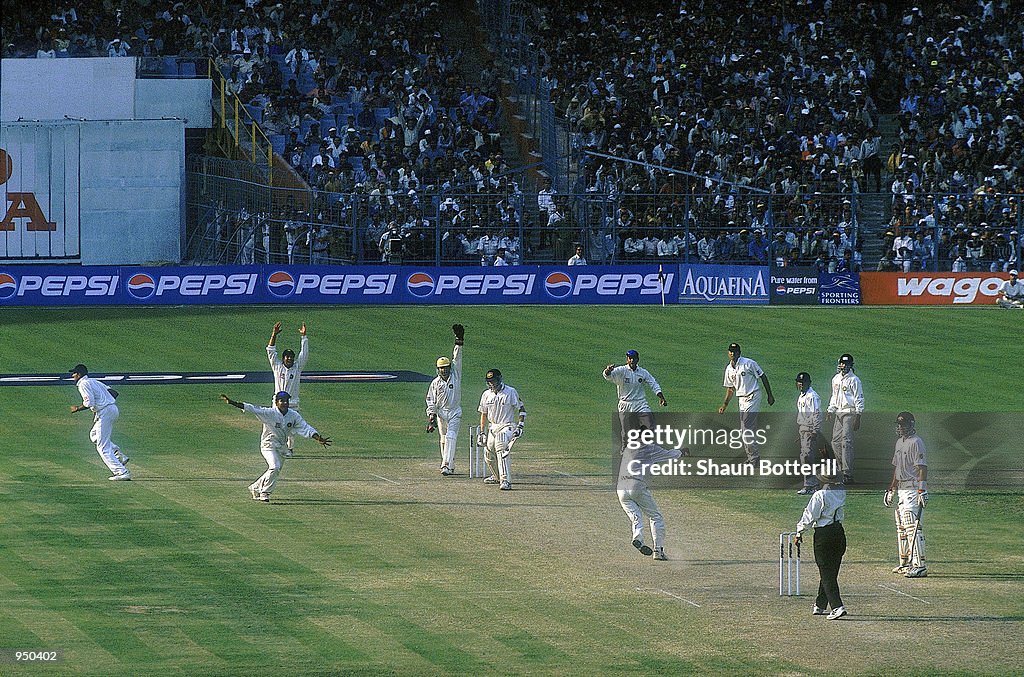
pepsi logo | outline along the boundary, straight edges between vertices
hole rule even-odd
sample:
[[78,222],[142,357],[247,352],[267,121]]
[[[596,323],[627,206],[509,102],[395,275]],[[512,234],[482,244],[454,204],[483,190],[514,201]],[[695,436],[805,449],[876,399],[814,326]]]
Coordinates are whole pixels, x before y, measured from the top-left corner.
[[556,298],[563,298],[569,295],[572,290],[572,283],[571,279],[566,273],[560,272],[553,272],[546,277],[545,282],[545,290],[549,296]]
[[783,285],[778,285],[776,288],[776,294],[781,295],[785,295],[786,291],[786,287]]
[[419,298],[424,298],[429,296],[434,292],[435,286],[435,282],[432,276],[423,272],[415,272],[407,280],[407,289],[413,295]]
[[290,273],[283,271],[275,271],[267,278],[267,288],[270,293],[279,298],[285,298],[293,294],[296,286],[295,280]]
[[17,287],[16,280],[11,275],[0,273],[0,299],[6,299],[11,297],[16,293]]
[[144,273],[136,273],[129,278],[127,285],[127,290],[132,297],[139,300],[144,300],[150,298],[155,293],[156,285],[154,278],[148,274]]

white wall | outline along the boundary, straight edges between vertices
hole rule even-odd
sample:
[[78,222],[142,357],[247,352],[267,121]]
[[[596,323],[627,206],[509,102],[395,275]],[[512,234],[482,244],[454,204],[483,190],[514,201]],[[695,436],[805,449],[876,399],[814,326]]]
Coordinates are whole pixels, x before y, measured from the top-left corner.
[[135,119],[135,58],[63,58],[59,59],[3,59],[0,64],[0,121],[35,120],[60,120],[68,117],[94,120]]

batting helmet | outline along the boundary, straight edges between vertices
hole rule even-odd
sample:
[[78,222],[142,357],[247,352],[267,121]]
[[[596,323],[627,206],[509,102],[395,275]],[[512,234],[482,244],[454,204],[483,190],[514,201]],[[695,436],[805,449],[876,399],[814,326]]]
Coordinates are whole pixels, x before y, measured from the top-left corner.
[[854,360],[851,354],[844,354],[839,357],[837,364],[837,371],[845,373],[845,371],[853,368],[854,364]]
[[806,372],[801,372],[796,375],[796,383],[808,386],[811,384],[811,379],[810,375]]
[[896,428],[897,434],[901,437],[905,437],[914,434],[916,425],[915,417],[912,413],[904,411],[899,413],[896,418]]
[[491,369],[487,371],[485,378],[487,384],[491,390],[495,392],[501,388],[502,384],[502,375],[499,369]]

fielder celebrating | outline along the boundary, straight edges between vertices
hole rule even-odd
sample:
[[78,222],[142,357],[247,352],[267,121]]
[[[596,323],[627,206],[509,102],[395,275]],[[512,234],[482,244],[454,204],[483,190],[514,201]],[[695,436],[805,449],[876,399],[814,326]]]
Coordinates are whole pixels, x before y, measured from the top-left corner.
[[445,476],[452,475],[455,471],[458,433],[462,415],[461,402],[462,351],[465,330],[463,324],[453,324],[452,329],[455,336],[455,343],[451,360],[443,356],[436,359],[437,375],[428,388],[426,397],[427,433],[438,430],[441,456],[440,473]]
[[837,362],[837,373],[833,376],[831,397],[828,408],[828,420],[834,421],[833,427],[832,444],[835,451],[838,469],[845,485],[853,484],[854,433],[859,430],[864,406],[864,399],[861,381],[854,372],[854,360],[851,354],[842,354]]
[[485,460],[490,473],[484,481],[487,485],[500,482],[500,489],[506,491],[512,489],[510,451],[515,442],[523,433],[526,415],[526,410],[516,390],[503,382],[501,373],[497,368],[486,371],[487,388],[482,394],[478,410],[480,414],[480,430],[478,443],[485,448]]
[[114,422],[119,418],[119,410],[115,402],[118,395],[117,391],[110,388],[100,381],[89,377],[87,367],[83,364],[78,364],[69,371],[82,397],[83,405],[72,405],[69,410],[74,413],[90,409],[94,415],[94,422],[90,432],[90,439],[95,445],[99,455],[112,474],[108,479],[112,481],[127,481],[133,479],[127,467],[129,459],[111,439]]
[[928,499],[927,484],[927,467],[924,444],[916,431],[915,417],[909,412],[902,412],[897,415],[896,424],[897,439],[892,463],[894,467],[893,477],[889,488],[885,493],[883,501],[886,507],[892,507],[894,496],[898,499],[895,511],[895,520],[897,528],[899,565],[891,571],[909,578],[927,577],[925,561],[925,541],[923,529],[923,511]]
[[1018,280],[1018,270],[1009,270],[1010,279],[1003,282],[999,289],[999,295],[996,302],[1000,307],[1011,309],[1024,309],[1024,284]]
[[[301,326],[299,331],[301,338],[300,352],[297,357],[291,349],[284,350],[279,360],[276,345],[277,337],[281,330],[281,322],[277,322],[273,327],[271,336],[267,346],[267,355],[275,380],[275,393],[287,392],[291,397],[290,408],[299,411],[299,390],[301,375],[308,358],[308,340],[305,322]],[[284,456],[289,457],[293,455],[294,436],[289,435]]]
[[[642,555],[649,556],[653,555],[653,559],[663,561],[668,559],[664,551],[665,533],[664,519],[650,490],[643,469],[644,464],[660,464],[689,454],[689,449],[666,449],[654,444],[647,444],[631,450],[628,446],[623,449],[616,489],[621,507],[630,519],[632,544]],[[653,549],[644,542],[644,516],[649,520],[653,545]],[[639,429],[644,430],[647,426],[641,425]]]
[[[728,348],[729,362],[726,368],[723,385],[726,389],[725,399],[718,410],[718,414],[724,414],[733,396],[737,398],[740,414],[740,430],[756,431],[761,401],[761,391],[758,380],[763,384],[769,406],[774,405],[775,399],[767,376],[755,361],[741,356],[741,346],[737,343],[731,343]],[[759,448],[752,436],[744,435],[744,446],[748,463],[756,465],[760,460]]]
[[604,379],[617,385],[618,406],[622,443],[624,448],[627,439],[628,431],[638,425],[653,429],[654,421],[644,388],[649,387],[658,397],[661,406],[668,406],[661,387],[650,372],[639,366],[639,353],[633,349],[626,351],[626,365],[618,366],[611,364],[607,365],[603,372]]
[[302,418],[298,412],[289,408],[290,395],[283,390],[275,394],[274,407],[262,407],[248,403],[231,400],[227,395],[221,393],[220,398],[230,405],[256,416],[263,425],[260,450],[268,465],[267,471],[248,487],[253,500],[269,502],[282,466],[280,451],[286,449],[291,436],[296,434],[313,439],[326,448],[331,445],[331,439],[322,436]]
[[[800,454],[799,459],[801,464],[812,464],[817,462],[817,440],[822,428],[822,415],[820,398],[811,386],[811,376],[806,372],[800,372],[796,377],[795,382],[800,393],[797,400],[797,414],[798,436],[800,447]],[[805,475],[802,489],[796,492],[801,495],[812,495],[819,484],[816,475]]]

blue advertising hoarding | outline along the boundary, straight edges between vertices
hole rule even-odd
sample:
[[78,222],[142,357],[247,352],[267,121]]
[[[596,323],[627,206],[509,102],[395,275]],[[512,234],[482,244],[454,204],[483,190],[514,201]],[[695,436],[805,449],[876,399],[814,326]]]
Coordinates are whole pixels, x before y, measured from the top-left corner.
[[278,266],[262,265],[217,267],[13,266],[0,270],[0,305],[170,305],[255,303],[350,304],[645,304],[674,303],[678,293],[678,272],[675,266],[664,269],[656,265],[575,267],[555,266],[472,267],[352,266]]

